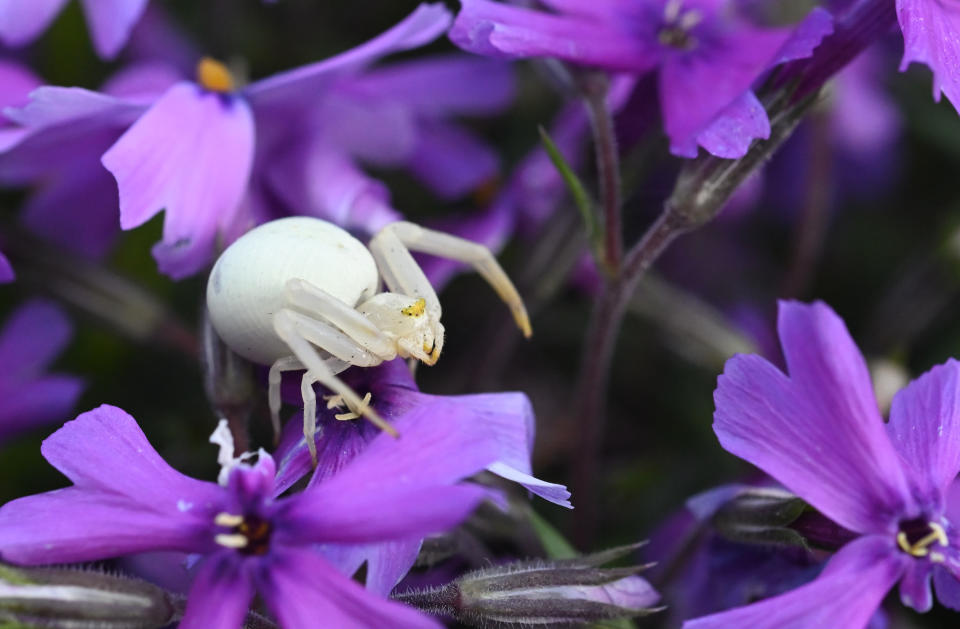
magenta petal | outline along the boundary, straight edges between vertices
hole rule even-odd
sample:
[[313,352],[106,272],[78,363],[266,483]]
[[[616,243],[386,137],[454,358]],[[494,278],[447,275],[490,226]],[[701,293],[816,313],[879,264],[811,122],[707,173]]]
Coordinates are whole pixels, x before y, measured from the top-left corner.
[[130,229],[141,225],[161,210],[165,210],[163,241],[154,248],[161,270],[174,277],[182,277],[198,270],[210,260],[218,228],[229,223],[236,214],[245,193],[252,165],[254,149],[254,123],[251,110],[242,99],[208,92],[191,83],[179,83],[170,89],[103,155],[102,162],[117,180],[120,198],[120,220],[122,229]]
[[103,405],[70,421],[43,442],[41,450],[46,459],[79,487],[122,496],[160,512],[189,515],[195,508],[199,510],[214,502],[220,490],[217,485],[193,479],[181,474],[169,466],[152,447],[134,419],[120,408]]
[[849,543],[832,558],[821,575],[810,583],[784,594],[757,603],[685,622],[682,629],[730,629],[736,627],[755,629],[821,629],[827,627],[850,629],[862,629],[867,625],[887,593],[903,572],[905,563],[911,560],[891,547],[892,541],[879,536],[866,536]]
[[418,129],[418,143],[408,163],[412,173],[441,199],[454,199],[462,196],[497,176],[499,168],[499,161],[493,149],[460,126],[440,121],[423,122]]
[[410,15],[392,28],[371,40],[344,53],[322,61],[277,74],[248,86],[244,91],[255,108],[266,106],[283,106],[292,102],[303,102],[306,98],[311,106],[317,90],[327,86],[335,78],[346,72],[363,67],[390,53],[417,47],[426,44],[441,35],[449,27],[451,15],[442,4],[420,4]]
[[15,276],[12,267],[6,257],[0,251],[0,283],[4,283],[12,281]]
[[256,573],[257,585],[268,607],[284,629],[315,629],[318,625],[318,619],[322,619],[322,626],[344,629],[360,629],[366,627],[387,627],[399,629],[442,629],[440,623],[409,607],[378,597],[363,589],[360,585],[334,570],[321,556],[307,549],[295,551],[276,552],[268,570]]
[[770,134],[770,124],[765,109],[752,91],[748,91],[728,106],[713,123],[696,136],[695,142],[690,142],[685,145],[679,142],[671,144],[671,151],[676,155],[692,158],[696,156],[698,144],[717,157],[735,159],[744,156],[754,139],[767,139]]
[[189,594],[185,613],[183,618],[178,625],[179,629],[237,629],[242,626],[255,592],[252,580],[245,570],[240,558],[232,551],[226,551],[208,558],[200,565]]
[[0,331],[0,365],[4,366],[0,374],[0,389],[11,387],[37,375],[49,365],[64,348],[72,336],[72,326],[62,309],[52,302],[36,299],[21,306],[12,314]]
[[960,470],[960,441],[955,437],[960,429],[960,363],[951,359],[945,364],[935,367],[897,393],[893,399],[887,428],[896,449],[909,466],[910,480],[921,503],[942,508],[945,495]]
[[61,11],[67,0],[0,0],[0,39],[5,45],[16,47],[29,43],[43,32]]
[[94,47],[100,57],[106,59],[113,59],[127,41],[131,31],[146,7],[148,0],[81,0],[86,16]]
[[805,305],[794,302],[780,302],[779,331],[789,370],[790,378],[759,356],[736,356],[728,361],[715,393],[714,429],[725,449],[758,466],[836,522],[856,532],[887,531],[913,504],[899,458],[887,436],[873,396],[865,362],[838,316],[824,304]]
[[933,71],[933,97],[938,101],[942,91],[955,106],[960,108],[960,77],[956,71],[960,66],[960,15],[953,4],[936,0],[896,0],[897,15],[904,36],[905,48],[900,70],[904,70],[914,61],[927,65]]
[[461,0],[462,8],[448,34],[452,42],[467,51],[490,56],[521,58],[532,57],[555,57],[566,61],[618,71],[627,71],[639,74],[648,71],[659,62],[661,53],[658,49],[625,29],[601,22],[547,13],[487,0]]

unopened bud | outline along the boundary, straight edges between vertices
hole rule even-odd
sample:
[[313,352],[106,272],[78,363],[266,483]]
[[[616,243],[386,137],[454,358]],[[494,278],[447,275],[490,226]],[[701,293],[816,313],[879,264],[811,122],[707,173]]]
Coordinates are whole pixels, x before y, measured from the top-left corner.
[[158,629],[175,621],[178,616],[177,606],[169,594],[157,587],[143,581],[86,570],[55,568],[17,568],[0,563],[0,627],[9,624],[18,627],[53,629]]
[[432,613],[451,616],[461,623],[481,627],[490,626],[507,627],[584,625],[611,619],[641,616],[657,611],[653,606],[660,597],[648,582],[636,574],[644,567],[603,569],[598,566],[634,550],[637,546],[628,546],[574,559],[516,562],[469,573],[444,586],[429,590],[395,595],[397,599]]

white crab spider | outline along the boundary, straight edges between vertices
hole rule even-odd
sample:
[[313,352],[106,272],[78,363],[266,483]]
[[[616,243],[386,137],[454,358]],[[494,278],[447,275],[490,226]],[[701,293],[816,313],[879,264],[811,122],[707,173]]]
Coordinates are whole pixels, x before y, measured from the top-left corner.
[[[371,239],[369,249],[344,230],[331,223],[312,217],[289,217],[264,224],[243,235],[222,253],[211,272],[207,287],[207,305],[214,328],[225,343],[242,356],[258,364],[271,365],[268,378],[268,401],[275,430],[279,430],[281,372],[306,369],[301,385],[304,408],[304,434],[314,462],[317,458],[314,444],[316,399],[312,386],[315,381],[341,396],[347,407],[395,436],[397,432],[336,375],[350,366],[373,366],[400,356],[434,364],[443,348],[444,329],[440,322],[441,308],[437,295],[409,250],[441,256],[471,264],[506,302],[525,337],[531,334],[529,319],[519,294],[489,250],[477,243],[405,222],[390,223]],[[389,292],[379,292],[381,276]]]

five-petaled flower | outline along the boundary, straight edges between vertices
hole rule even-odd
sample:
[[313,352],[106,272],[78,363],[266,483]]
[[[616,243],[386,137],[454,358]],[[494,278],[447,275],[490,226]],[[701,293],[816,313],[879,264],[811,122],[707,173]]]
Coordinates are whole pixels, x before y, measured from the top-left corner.
[[196,553],[200,559],[181,629],[239,628],[256,591],[260,593],[271,612],[288,629],[315,627],[319,617],[329,626],[439,627],[436,622],[411,609],[375,596],[341,573],[318,552],[318,545],[383,543],[421,537],[455,526],[491,493],[487,489],[457,481],[483,469],[498,457],[495,440],[481,424],[452,416],[444,423],[411,423],[400,440],[382,434],[334,475],[293,496],[275,499],[273,458],[261,451],[256,465],[238,464],[231,470],[226,487],[189,478],[172,469],[153,449],[133,418],[117,407],[102,406],[68,423],[42,443],[42,454],[74,483],[72,487],[14,500],[0,508],[0,559],[26,565],[88,561],[154,550]]
[[829,626],[855,629],[866,625],[891,587],[899,581],[901,601],[921,612],[932,608],[931,576],[941,603],[960,609],[960,510],[948,497],[960,467],[960,363],[952,360],[927,372],[895,395],[887,425],[878,410],[865,362],[841,319],[826,305],[782,302],[779,315],[779,333],[789,376],[758,355],[739,355],[729,360],[717,386],[714,429],[724,448],[759,467],[838,524],[858,534],[833,557],[817,579],[791,592],[750,605],[686,622],[685,629],[740,627],[803,629]]

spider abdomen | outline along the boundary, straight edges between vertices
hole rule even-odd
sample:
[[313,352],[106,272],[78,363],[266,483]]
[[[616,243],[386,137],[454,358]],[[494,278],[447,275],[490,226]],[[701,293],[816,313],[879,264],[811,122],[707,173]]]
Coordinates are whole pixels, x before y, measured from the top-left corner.
[[273,316],[280,308],[290,308],[284,297],[284,287],[290,279],[303,279],[352,307],[376,293],[379,280],[376,265],[371,254],[361,242],[334,224],[312,217],[289,217],[264,224],[243,235],[222,253],[213,268],[207,285],[207,304],[213,326],[223,341],[239,354],[257,363],[267,364],[291,354],[289,347],[274,333]]

